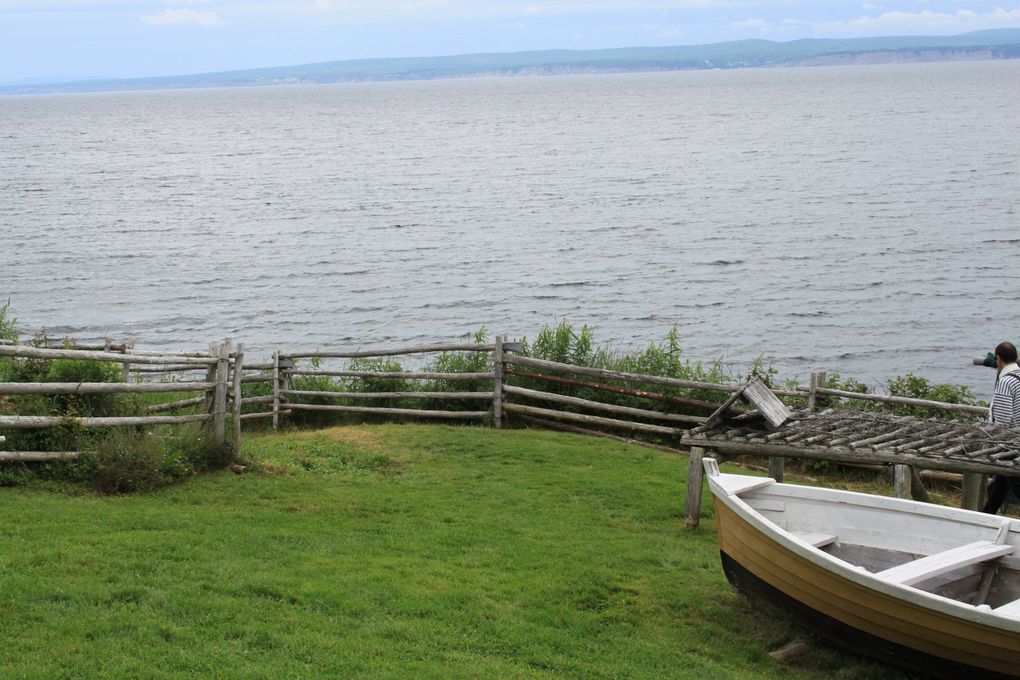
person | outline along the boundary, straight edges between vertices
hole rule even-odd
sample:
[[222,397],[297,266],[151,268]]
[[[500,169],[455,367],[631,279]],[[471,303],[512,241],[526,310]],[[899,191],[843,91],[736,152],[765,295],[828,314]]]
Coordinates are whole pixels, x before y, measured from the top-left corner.
[[[998,371],[990,409],[990,418],[992,422],[1011,427],[1020,427],[1020,367],[1017,363],[1018,357],[1016,346],[1009,342],[1002,342],[995,348],[994,357]],[[989,485],[987,501],[982,511],[991,514],[997,513],[1004,502],[1010,490],[1020,499],[1020,478],[994,475]],[[1020,440],[1020,431],[1016,435]]]

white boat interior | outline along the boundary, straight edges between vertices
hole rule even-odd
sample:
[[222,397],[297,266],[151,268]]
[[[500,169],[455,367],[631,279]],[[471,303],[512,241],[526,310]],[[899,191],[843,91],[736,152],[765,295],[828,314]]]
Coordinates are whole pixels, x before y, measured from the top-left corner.
[[710,479],[725,494],[737,498],[784,534],[786,539],[825,553],[886,583],[903,585],[1020,622],[1020,520],[882,496],[777,483],[767,478],[719,473],[715,461],[705,460]]

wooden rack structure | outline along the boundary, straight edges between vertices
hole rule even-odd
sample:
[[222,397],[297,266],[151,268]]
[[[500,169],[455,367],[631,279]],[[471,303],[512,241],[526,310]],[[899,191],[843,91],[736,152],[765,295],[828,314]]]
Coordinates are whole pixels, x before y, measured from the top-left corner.
[[787,410],[777,398],[759,383],[751,382],[737,395],[747,397],[758,409],[752,413],[728,414],[729,401],[703,424],[690,430],[681,441],[691,449],[685,514],[688,528],[698,526],[703,475],[701,459],[710,454],[767,456],[770,460],[770,476],[782,482],[783,474],[781,463],[785,458],[799,458],[858,464],[893,464],[895,469],[894,491],[898,497],[909,497],[916,486],[914,467],[965,473],[964,506],[975,510],[979,502],[982,474],[1020,474],[1020,440],[1015,429],[989,423],[941,421],[880,413],[827,409],[814,413],[811,408]]

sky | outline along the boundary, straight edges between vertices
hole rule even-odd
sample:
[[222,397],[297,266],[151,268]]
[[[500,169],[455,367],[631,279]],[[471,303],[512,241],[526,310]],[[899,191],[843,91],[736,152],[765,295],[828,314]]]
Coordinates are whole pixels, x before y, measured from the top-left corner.
[[752,38],[786,41],[801,38],[836,38],[899,35],[948,35],[984,29],[1020,27],[1020,0],[969,2],[946,0],[847,1],[839,0],[489,0],[97,0],[0,0],[0,83],[174,75],[363,58],[427,56],[548,49],[589,49],[632,46],[689,45]]

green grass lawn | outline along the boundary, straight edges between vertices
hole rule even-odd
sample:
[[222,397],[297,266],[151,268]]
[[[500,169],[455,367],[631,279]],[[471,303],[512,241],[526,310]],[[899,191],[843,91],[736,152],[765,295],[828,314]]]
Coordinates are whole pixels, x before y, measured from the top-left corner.
[[780,617],[758,613],[733,593],[721,573],[712,518],[696,533],[685,532],[681,515],[686,459],[604,440],[544,432],[388,424],[246,437],[243,456],[258,463],[253,473],[204,475],[158,493],[120,497],[74,496],[41,489],[0,488],[0,678],[880,678],[899,678],[896,673],[820,647],[788,666],[777,666],[766,652],[800,633]]

